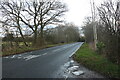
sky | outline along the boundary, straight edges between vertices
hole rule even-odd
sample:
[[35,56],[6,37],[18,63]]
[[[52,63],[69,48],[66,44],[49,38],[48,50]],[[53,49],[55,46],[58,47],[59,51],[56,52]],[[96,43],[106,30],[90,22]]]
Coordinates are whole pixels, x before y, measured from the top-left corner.
[[[65,20],[68,22],[73,22],[75,25],[80,26],[82,25],[85,18],[85,17],[90,16],[91,16],[91,11],[90,0],[62,0],[63,2],[67,4],[69,11],[65,13]],[[104,1],[102,0],[94,0],[95,4],[95,6],[101,5],[99,4],[102,2]]]
[[[66,4],[68,8],[68,12],[66,12],[64,18],[66,21],[67,22],[71,22],[75,24],[76,26],[81,27],[83,24],[83,20],[84,22],[85,17],[90,16],[91,16],[91,11],[90,0],[60,0],[65,3],[66,3]],[[105,0],[93,0],[95,1],[95,4],[96,6],[101,5],[99,4]],[[0,28],[0,33],[2,31]]]

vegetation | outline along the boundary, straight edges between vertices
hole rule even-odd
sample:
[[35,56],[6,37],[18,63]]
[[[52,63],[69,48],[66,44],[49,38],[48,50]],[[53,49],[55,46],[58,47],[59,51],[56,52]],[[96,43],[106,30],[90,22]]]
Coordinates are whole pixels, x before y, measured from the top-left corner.
[[[12,34],[14,33],[15,35],[15,32],[17,37],[19,33],[20,37],[21,36],[25,45],[28,46],[28,44],[27,44],[25,39],[26,37],[24,33],[24,32],[29,31],[27,32],[27,36],[31,36],[31,34],[34,38],[33,43],[33,45],[38,45],[37,42],[37,41],[41,41],[42,45],[41,43],[40,46],[43,45],[44,45],[44,40],[43,31],[45,27],[51,24],[54,24],[62,22],[63,21],[59,18],[67,11],[67,8],[65,4],[57,0],[52,0],[44,1],[39,0],[27,1],[22,1],[12,0],[10,1],[1,1],[0,4],[0,10],[2,14],[3,18],[0,22],[2,23],[2,28],[5,29],[6,33]],[[7,29],[11,29],[12,31],[12,33],[9,33],[11,32]],[[24,31],[23,30],[23,29],[27,29]]]
[[60,25],[55,28],[49,29],[45,32],[45,39],[47,42],[51,42],[52,44],[59,43],[65,43],[66,41],[66,43],[70,42],[74,42],[79,41],[79,37],[80,39],[79,34],[80,34],[79,31],[78,27],[77,27],[74,25],[69,23],[68,25],[68,23],[64,25]]
[[[34,47],[30,46],[32,47],[28,47],[24,45],[23,46],[24,43],[23,42],[19,43],[23,45],[20,46],[22,47],[18,46],[20,47],[12,47],[12,48],[7,50],[6,48],[5,51],[1,52],[0,55],[1,56],[6,56],[16,54],[25,53],[23,52],[28,52],[36,50],[38,50],[51,47],[57,46],[65,44],[69,44],[68,43],[64,43],[52,44],[47,45],[40,47]],[[73,42],[68,42],[71,43]],[[9,47],[9,46],[8,45],[8,47]]]
[[118,65],[111,62],[104,56],[96,53],[96,52],[89,48],[88,44],[84,43],[76,53],[73,57],[75,60],[81,64],[82,64],[92,70],[94,70],[111,78],[118,78],[119,77],[120,79],[119,72],[118,74],[119,69]]
[[[34,50],[56,45],[57,44],[73,42],[79,41],[79,30],[75,25],[68,23],[67,24],[63,24],[64,21],[62,18],[62,17],[66,11],[67,13],[67,8],[66,4],[57,0],[50,0],[44,1],[44,0],[20,1],[16,0],[13,0],[9,1],[1,1],[0,4],[0,9],[2,16],[2,20],[1,18],[0,23],[2,23],[2,27],[4,39],[3,37],[2,42],[3,40],[2,47],[3,55],[15,54],[18,53],[27,51]],[[64,25],[62,25],[58,24],[61,23]],[[53,26],[56,26],[54,29]],[[47,28],[48,27],[50,28]]]
[[[28,46],[25,45],[23,40],[22,37],[15,37],[12,33],[11,37],[9,35],[7,35],[3,38],[2,47],[3,55],[7,55],[19,53],[33,50],[40,49],[47,47],[58,45],[67,43],[80,41],[79,38],[80,38],[79,35],[79,31],[77,27],[74,26],[76,25],[69,25],[65,26],[67,25],[63,25],[61,26],[63,27],[59,26],[58,27],[45,30],[44,29],[44,33],[43,36],[44,34],[44,39],[45,43],[46,44],[42,45],[41,46],[42,42],[40,39],[42,38],[38,39],[36,46],[35,46],[32,44],[34,39],[34,37],[33,36],[29,37],[27,37],[26,36],[25,41]],[[12,40],[10,39],[11,38],[12,38]]]
[[[120,0],[113,1],[111,0],[106,1],[96,8],[95,9],[94,3],[90,6],[94,6],[90,8],[94,10],[93,12],[91,9],[92,13],[92,17],[88,17],[85,19],[84,26],[82,27],[85,37],[80,37],[80,35],[79,28],[75,25],[70,23],[66,23],[63,19],[63,17],[64,13],[68,11],[66,4],[58,0],[45,0],[47,1],[41,0],[36,0],[28,1],[30,0],[20,1],[16,0],[6,1],[2,0],[1,2],[0,0],[0,9],[2,16],[2,20],[1,18],[0,23],[2,23],[2,31],[4,38],[1,40],[3,40],[2,45],[2,52],[4,53],[0,53],[2,56],[20,53],[23,52],[35,50],[64,44],[72,42],[83,41],[84,41],[89,44],[89,47],[92,43],[93,47],[93,50],[89,48],[87,44],[84,44],[77,52],[74,57],[77,61],[92,69],[97,71],[110,77],[117,77],[119,76],[117,72],[118,68],[118,65],[120,65],[120,56],[117,54],[120,53],[120,48],[119,50],[120,44],[119,45],[120,39]],[[95,16],[98,15],[97,17]],[[97,50],[96,48],[97,45]]]
[[99,42],[95,45],[97,45],[97,49],[98,53],[101,53],[99,54],[104,53],[102,52],[104,47],[105,47],[105,44],[103,42]]
[[[86,40],[84,40],[88,43],[93,43],[94,46],[94,42],[95,41],[94,36],[97,35],[97,41],[98,43],[97,44],[95,42],[95,46],[96,44],[97,45],[97,47],[96,51],[97,49],[98,53],[100,53],[104,55],[110,60],[114,63],[119,64],[120,64],[120,56],[117,55],[120,53],[120,52],[118,48],[120,47],[119,41],[120,39],[120,27],[119,29],[120,23],[120,1],[118,0],[117,0],[113,2],[112,0],[108,0],[101,4],[101,6],[98,6],[96,11],[98,12],[95,12],[99,14],[95,14],[99,16],[96,17],[95,15],[93,16],[97,18],[94,22],[91,17],[87,17],[85,22],[85,26],[84,24],[83,28]],[[96,26],[96,34],[95,34],[93,29],[95,28],[92,26]]]

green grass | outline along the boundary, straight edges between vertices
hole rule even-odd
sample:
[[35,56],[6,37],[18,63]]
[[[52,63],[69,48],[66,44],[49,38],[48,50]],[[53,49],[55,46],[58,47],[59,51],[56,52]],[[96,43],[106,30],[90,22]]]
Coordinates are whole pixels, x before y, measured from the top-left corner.
[[104,56],[100,55],[92,50],[92,48],[91,50],[85,42],[82,46],[76,53],[73,57],[76,61],[82,64],[92,70],[94,70],[108,77],[117,78],[119,77],[118,70],[119,70],[118,65],[114,64],[106,59]]

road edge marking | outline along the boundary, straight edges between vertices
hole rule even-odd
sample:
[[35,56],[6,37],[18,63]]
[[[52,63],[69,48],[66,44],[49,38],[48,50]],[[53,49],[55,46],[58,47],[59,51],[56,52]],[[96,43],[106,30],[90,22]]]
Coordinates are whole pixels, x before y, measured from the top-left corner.
[[68,57],[71,58],[76,52],[82,45],[84,42],[82,42],[80,46]]

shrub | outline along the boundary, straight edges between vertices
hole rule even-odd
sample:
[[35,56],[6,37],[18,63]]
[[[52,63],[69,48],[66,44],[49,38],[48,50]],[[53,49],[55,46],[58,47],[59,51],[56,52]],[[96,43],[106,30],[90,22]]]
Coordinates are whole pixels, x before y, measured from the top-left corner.
[[105,48],[105,44],[103,42],[99,42],[95,45],[97,45],[97,49],[98,53],[102,53],[103,51],[104,46]]

